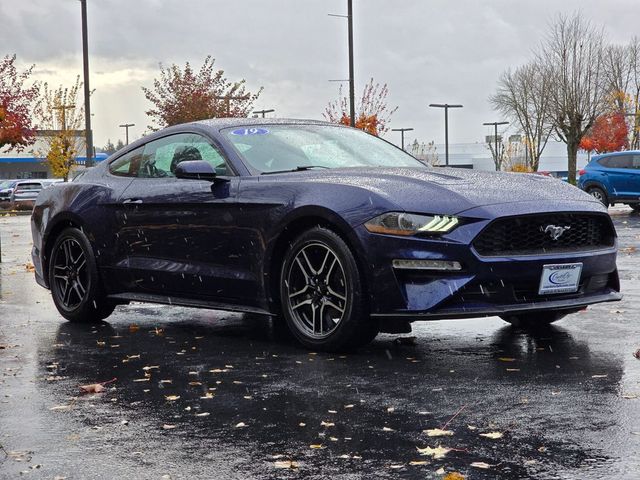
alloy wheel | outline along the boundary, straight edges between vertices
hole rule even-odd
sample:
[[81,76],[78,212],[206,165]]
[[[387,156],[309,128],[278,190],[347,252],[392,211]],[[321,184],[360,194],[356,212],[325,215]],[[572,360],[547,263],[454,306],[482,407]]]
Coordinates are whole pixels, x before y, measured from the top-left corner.
[[55,253],[53,265],[54,270],[53,275],[54,283],[53,287],[61,305],[66,309],[72,310],[79,306],[87,295],[89,284],[89,274],[87,268],[87,263],[85,253],[79,242],[73,238],[67,238],[60,243]]
[[344,269],[336,253],[324,243],[313,242],[304,246],[299,250],[290,264],[286,279],[288,306],[298,330],[307,336],[316,339],[322,339],[327,337],[336,330],[343,318],[347,308],[348,288]]

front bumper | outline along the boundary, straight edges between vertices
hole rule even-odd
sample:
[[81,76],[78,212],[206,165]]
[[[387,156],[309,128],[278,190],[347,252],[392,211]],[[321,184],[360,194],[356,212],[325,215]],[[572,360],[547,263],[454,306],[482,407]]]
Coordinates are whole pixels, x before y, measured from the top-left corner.
[[[473,239],[490,220],[479,220],[459,227],[449,234],[440,238],[399,237],[369,233],[363,226],[355,229],[363,247],[368,267],[371,316],[380,318],[429,319],[460,318],[513,314],[544,310],[579,310],[591,304],[621,300],[616,263],[616,247],[593,251],[569,252],[551,254],[503,257],[481,257],[471,245]],[[538,295],[538,291],[544,264],[583,263],[578,292],[572,293]],[[393,259],[434,260],[460,262],[464,268],[460,271],[399,270],[392,267]]]

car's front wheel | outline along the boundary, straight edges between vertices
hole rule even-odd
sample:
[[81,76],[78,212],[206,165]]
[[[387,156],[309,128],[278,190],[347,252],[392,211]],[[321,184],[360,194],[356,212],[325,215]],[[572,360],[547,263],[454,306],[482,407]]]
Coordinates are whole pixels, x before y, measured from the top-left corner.
[[309,348],[330,351],[336,351],[357,347],[369,342],[374,338],[378,331],[377,324],[369,317],[364,282],[356,261],[350,249],[341,237],[331,230],[321,227],[315,227],[300,235],[293,243],[285,255],[281,272],[280,293],[283,314],[289,328],[298,341]]
[[82,231],[76,228],[66,228],[56,239],[50,254],[49,265],[49,284],[55,306],[63,317],[72,322],[85,322],[98,321],[108,317],[113,311],[116,305],[104,297],[99,278],[95,258],[89,241]]
[[527,330],[533,330],[543,328],[565,317],[569,312],[553,311],[539,311],[541,312],[536,312],[521,314],[500,316],[502,319],[516,328],[521,328]]
[[590,187],[587,191],[587,192],[604,205],[608,207],[609,205],[609,201],[607,196],[603,189],[602,189],[598,187]]

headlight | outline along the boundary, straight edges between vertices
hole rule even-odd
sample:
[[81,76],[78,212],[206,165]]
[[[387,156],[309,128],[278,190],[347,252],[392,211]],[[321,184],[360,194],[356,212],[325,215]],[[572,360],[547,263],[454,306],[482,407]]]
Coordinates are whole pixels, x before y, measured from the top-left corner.
[[367,230],[374,233],[379,233],[395,235],[408,236],[422,233],[429,234],[449,232],[459,224],[458,217],[437,215],[421,215],[397,212],[391,212],[379,216],[363,224]]

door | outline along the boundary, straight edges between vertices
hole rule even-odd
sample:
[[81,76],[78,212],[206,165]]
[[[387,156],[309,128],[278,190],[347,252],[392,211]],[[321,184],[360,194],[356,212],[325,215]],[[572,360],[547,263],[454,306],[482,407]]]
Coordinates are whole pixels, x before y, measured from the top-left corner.
[[[144,148],[143,158],[137,176],[124,193],[121,203],[126,207],[129,227],[129,261],[137,291],[152,294],[205,299],[233,303],[245,295],[248,285],[256,282],[241,264],[243,231],[236,229],[236,221],[241,212],[236,199],[240,180],[232,170],[217,146],[200,134],[174,134],[148,143]],[[174,172],[177,165],[184,160],[204,160],[210,162],[218,175],[216,182],[176,178]]]
[[614,155],[605,159],[605,166],[607,166],[606,174],[608,179],[610,193],[615,197],[622,200],[633,195],[632,191],[633,187],[632,177],[634,177],[633,172],[633,160],[634,156],[630,154]]

